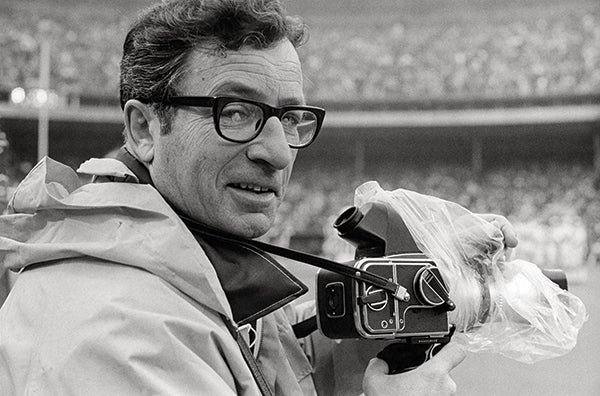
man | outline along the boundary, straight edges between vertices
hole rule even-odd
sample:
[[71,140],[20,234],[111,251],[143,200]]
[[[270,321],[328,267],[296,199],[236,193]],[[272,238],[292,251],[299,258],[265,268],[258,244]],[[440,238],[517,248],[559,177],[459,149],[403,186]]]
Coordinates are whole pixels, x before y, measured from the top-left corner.
[[[304,105],[301,68],[295,49],[305,37],[302,23],[284,16],[278,1],[205,1],[177,0],[156,5],[142,15],[127,35],[121,67],[121,98],[125,122],[125,147],[116,160],[89,160],[78,171],[94,175],[94,183],[82,185],[73,171],[49,159],[42,160],[23,181],[10,203],[12,214],[2,218],[0,225],[0,256],[5,267],[21,273],[0,313],[0,388],[3,394],[225,395],[230,394],[314,394],[320,390],[335,391],[311,365],[323,367],[320,350],[302,350],[289,324],[298,318],[287,304],[307,289],[264,253],[190,232],[183,220],[191,219],[218,230],[246,238],[257,238],[270,228],[285,191],[297,150],[311,144],[320,129],[325,111]],[[387,363],[374,358],[364,374],[364,394],[449,394],[456,388],[448,373],[465,357],[461,348],[451,343],[430,361],[408,374],[387,375]]]

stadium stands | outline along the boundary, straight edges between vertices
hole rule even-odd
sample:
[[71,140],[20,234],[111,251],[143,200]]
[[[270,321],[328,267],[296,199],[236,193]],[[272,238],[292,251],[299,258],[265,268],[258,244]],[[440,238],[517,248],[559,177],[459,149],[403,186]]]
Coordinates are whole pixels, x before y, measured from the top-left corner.
[[327,99],[330,95],[341,98],[354,97],[365,100],[429,97],[477,97],[512,96],[525,97],[558,94],[598,92],[600,88],[600,12],[572,12],[531,19],[526,17],[491,23],[476,20],[473,25],[464,20],[431,25],[403,23],[358,29],[354,26],[332,29],[319,25],[313,34],[319,39],[308,42],[305,60],[305,72],[310,78],[309,93],[316,98]]
[[39,65],[39,38],[43,37],[51,42],[51,89],[64,98],[85,96],[86,95],[115,97],[118,93],[118,71],[120,56],[119,49],[128,23],[125,18],[117,21],[110,20],[94,19],[90,16],[81,18],[74,14],[63,15],[54,19],[43,18],[39,15],[25,12],[15,12],[11,14],[0,13],[0,51],[3,55],[0,59],[0,90],[8,92],[17,87],[22,87],[28,90],[38,87]]
[[[413,98],[526,97],[563,94],[596,93],[600,90],[600,6],[564,9],[532,16],[528,14],[505,17],[452,18],[434,23],[402,17],[387,23],[368,23],[345,26],[318,23],[311,28],[311,38],[302,53],[308,98],[319,101],[339,101],[404,100]],[[99,97],[114,101],[117,95],[120,46],[132,15],[115,17],[114,13],[100,12],[98,5],[87,12],[70,13],[48,10],[44,13],[17,9],[0,14],[0,76],[0,91],[8,92],[16,87],[37,88],[39,53],[38,37],[43,37],[52,43],[52,89],[64,98]]]

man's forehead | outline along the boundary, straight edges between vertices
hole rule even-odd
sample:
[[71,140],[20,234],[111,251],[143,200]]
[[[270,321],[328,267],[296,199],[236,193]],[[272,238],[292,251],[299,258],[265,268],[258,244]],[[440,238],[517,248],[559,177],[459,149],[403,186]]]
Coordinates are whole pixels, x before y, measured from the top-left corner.
[[237,62],[258,63],[266,62],[278,66],[283,66],[288,64],[288,67],[299,66],[299,58],[296,50],[289,41],[285,40],[266,48],[243,47],[238,50],[222,50],[200,46],[195,48],[192,53],[192,60],[209,62],[211,64],[203,68],[201,64],[196,66],[201,70],[205,70],[214,65],[224,65]]
[[262,95],[272,96],[274,90],[278,91],[283,90],[282,94],[302,99],[302,73],[299,59],[294,47],[289,42],[283,41],[277,45],[264,49],[243,48],[238,51],[228,51],[223,54],[218,54],[214,50],[198,49],[193,52],[188,61],[184,89],[204,90],[203,94],[209,94],[209,91],[217,91],[221,94],[228,91],[232,94],[258,99]]

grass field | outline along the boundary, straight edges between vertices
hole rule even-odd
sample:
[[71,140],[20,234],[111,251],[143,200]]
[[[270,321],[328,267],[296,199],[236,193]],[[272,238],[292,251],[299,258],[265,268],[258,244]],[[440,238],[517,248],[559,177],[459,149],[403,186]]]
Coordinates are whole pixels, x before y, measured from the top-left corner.
[[[600,267],[588,269],[586,280],[570,283],[570,291],[582,299],[587,309],[589,317],[580,332],[577,344],[573,351],[564,356],[530,365],[513,361],[496,354],[469,354],[464,362],[454,370],[453,377],[458,386],[458,396],[509,396],[600,396]],[[309,286],[311,292],[302,299],[311,299],[315,272],[311,267],[296,263],[285,263],[287,267]]]

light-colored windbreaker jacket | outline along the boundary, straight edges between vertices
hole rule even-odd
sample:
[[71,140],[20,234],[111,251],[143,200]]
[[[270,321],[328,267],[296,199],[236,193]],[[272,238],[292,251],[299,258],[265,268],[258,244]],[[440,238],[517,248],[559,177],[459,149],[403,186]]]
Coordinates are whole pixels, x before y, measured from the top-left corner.
[[[5,269],[21,270],[15,285],[0,311],[0,395],[258,395],[259,390],[225,321],[233,321],[231,309],[213,267],[195,238],[152,186],[133,183],[83,183],[70,168],[49,159],[43,159],[18,188],[10,203],[11,214],[0,217],[0,262]],[[281,309],[262,318],[262,334],[257,359],[267,381],[277,395],[315,394],[311,366],[293,333],[289,323],[290,317]],[[88,165],[88,172],[127,178],[132,176],[123,164],[115,160],[102,160]]]

